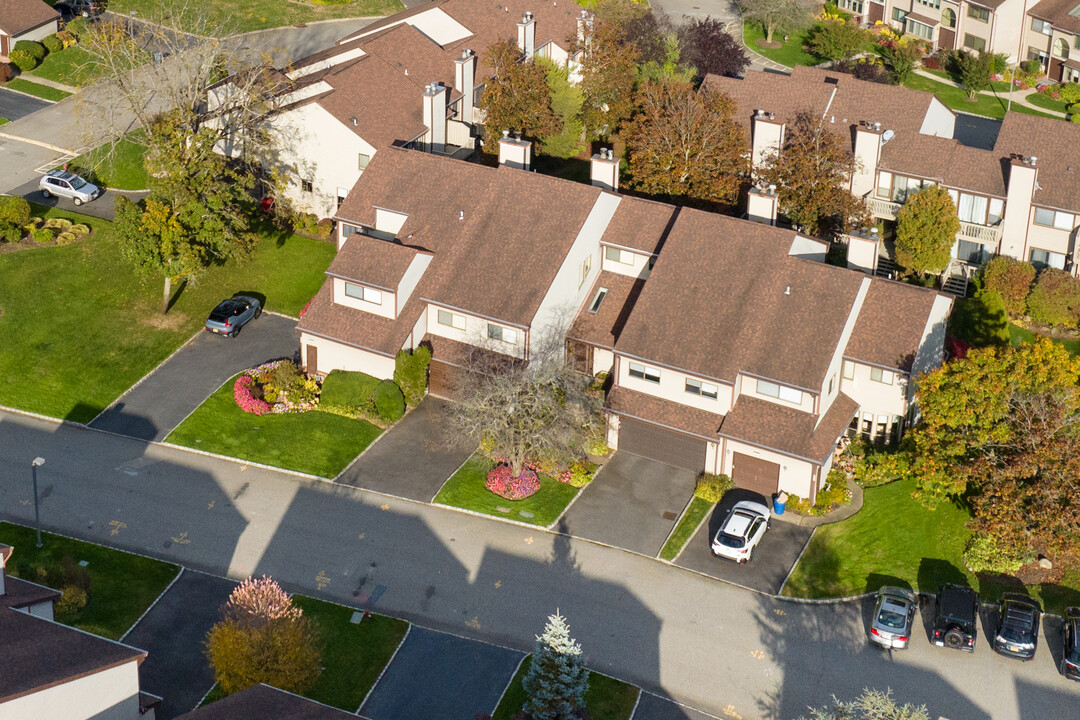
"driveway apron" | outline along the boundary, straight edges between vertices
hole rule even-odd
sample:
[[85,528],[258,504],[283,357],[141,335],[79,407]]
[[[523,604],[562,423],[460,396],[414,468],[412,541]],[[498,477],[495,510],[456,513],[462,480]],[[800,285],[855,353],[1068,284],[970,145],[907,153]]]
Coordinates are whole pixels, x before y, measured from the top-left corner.
[[471,455],[471,451],[456,447],[446,433],[444,417],[449,402],[429,396],[409,414],[385,433],[355,462],[342,473],[336,482],[424,502],[431,501],[443,484]]
[[0,88],[0,116],[11,121],[18,120],[39,110],[49,107],[52,103],[27,95],[9,90]]
[[574,536],[602,542],[650,556],[658,554],[679,516],[693,495],[696,479],[693,472],[620,451],[615,454],[569,509],[564,519],[567,532]]
[[235,587],[232,581],[186,569],[183,574],[123,641],[149,653],[139,669],[141,689],[163,698],[161,718],[170,718],[191,711],[214,684],[214,674],[207,661],[204,652],[205,635],[220,618],[219,610]]
[[520,652],[413,626],[394,659],[359,712],[361,716],[370,720],[459,720],[487,715],[493,711],[524,655]]
[[642,693],[636,709],[631,720],[711,720],[714,717],[678,704],[670,700],[647,693]]
[[264,313],[260,318],[250,322],[236,338],[232,339],[206,332],[199,334],[137,386],[126,393],[112,406],[92,421],[90,427],[148,441],[161,441],[209,396],[234,375],[243,370],[271,360],[292,357],[299,349],[294,320]]

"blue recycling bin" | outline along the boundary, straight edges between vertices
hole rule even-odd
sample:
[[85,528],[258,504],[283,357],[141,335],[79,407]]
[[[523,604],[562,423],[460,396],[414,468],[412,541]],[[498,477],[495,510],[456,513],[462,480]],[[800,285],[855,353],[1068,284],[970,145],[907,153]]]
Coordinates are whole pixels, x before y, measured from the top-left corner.
[[776,515],[784,515],[786,508],[787,493],[781,493],[773,497],[773,510]]

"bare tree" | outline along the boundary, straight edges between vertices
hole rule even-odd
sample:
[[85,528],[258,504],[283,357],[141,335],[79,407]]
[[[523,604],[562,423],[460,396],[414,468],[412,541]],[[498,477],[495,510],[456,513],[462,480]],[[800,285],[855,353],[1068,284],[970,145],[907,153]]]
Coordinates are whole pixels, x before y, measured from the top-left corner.
[[738,3],[744,20],[759,23],[765,32],[767,42],[772,42],[774,34],[778,32],[784,34],[801,30],[810,24],[815,10],[818,4],[815,0],[742,0]]

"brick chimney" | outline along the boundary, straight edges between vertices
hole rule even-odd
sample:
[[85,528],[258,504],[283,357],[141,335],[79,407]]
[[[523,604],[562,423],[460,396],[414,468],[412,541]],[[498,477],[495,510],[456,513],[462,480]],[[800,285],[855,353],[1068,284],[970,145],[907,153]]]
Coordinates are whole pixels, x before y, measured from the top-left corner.
[[614,157],[612,149],[602,149],[598,153],[593,155],[591,159],[590,172],[591,184],[614,192],[618,191],[619,179],[620,160]]
[[1007,184],[1007,195],[1005,216],[1002,222],[1002,238],[998,252],[1020,259],[1027,258],[1027,241],[1033,194],[1038,185],[1037,180],[1038,175],[1037,156],[1018,156],[1011,159]]
[[752,120],[752,168],[757,169],[762,165],[767,157],[780,152],[784,138],[785,124],[783,120],[776,118],[774,113],[761,110],[756,110]]
[[446,126],[447,88],[439,82],[427,84],[423,96],[423,120],[428,129],[426,138],[431,152],[440,153],[445,152],[446,136]]
[[9,546],[0,544],[0,596],[6,595],[6,564],[12,553],[12,548]]
[[462,93],[461,106],[461,114],[459,119],[463,122],[471,124],[475,122],[474,116],[475,77],[477,62],[477,55],[471,49],[464,49],[460,58],[455,59],[455,87]]
[[748,218],[752,221],[775,226],[778,212],[778,199],[775,186],[771,185],[766,188],[752,187],[748,193],[747,212]]
[[499,149],[498,154],[499,164],[519,169],[530,170],[531,164],[532,143],[517,136],[511,137],[508,131],[504,130],[502,136],[499,140]]
[[524,54],[526,58],[532,58],[535,52],[535,38],[536,24],[534,16],[531,12],[524,12],[522,19],[518,24],[518,46]]

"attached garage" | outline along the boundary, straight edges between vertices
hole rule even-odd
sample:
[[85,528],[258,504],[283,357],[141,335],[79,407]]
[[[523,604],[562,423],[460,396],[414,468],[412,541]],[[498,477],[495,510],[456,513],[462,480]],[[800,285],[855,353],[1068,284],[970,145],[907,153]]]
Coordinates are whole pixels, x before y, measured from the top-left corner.
[[634,454],[677,467],[700,473],[704,468],[706,461],[707,441],[703,439],[623,416],[619,428],[618,446],[620,451]]
[[737,452],[733,452],[731,477],[736,486],[756,492],[768,498],[778,491],[781,466],[763,459]]
[[428,392],[433,395],[451,400],[455,399],[462,386],[465,372],[463,368],[443,362],[432,360],[429,366],[429,383]]

